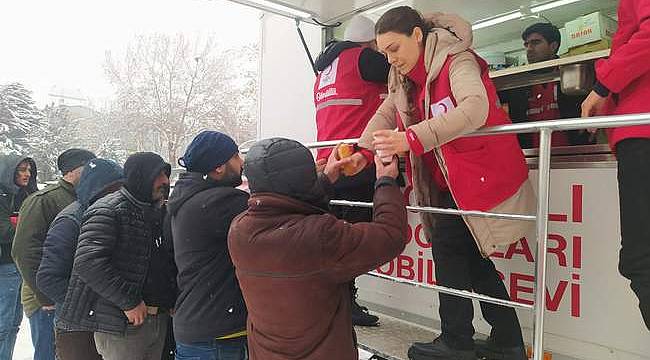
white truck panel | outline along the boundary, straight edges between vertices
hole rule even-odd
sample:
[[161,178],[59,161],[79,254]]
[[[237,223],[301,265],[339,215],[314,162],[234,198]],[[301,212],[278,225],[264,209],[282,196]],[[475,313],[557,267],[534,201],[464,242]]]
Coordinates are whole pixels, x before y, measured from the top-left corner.
[[[279,136],[293,139],[303,142],[315,141],[316,136],[315,117],[315,109],[313,99],[313,86],[315,77],[299,38],[296,28],[295,21],[277,15],[265,14],[262,20],[262,41],[260,97],[260,117],[258,133],[260,138]],[[301,28],[311,52],[315,57],[319,53],[321,46],[321,28],[313,25],[302,23]]]
[[[638,301],[629,287],[629,282],[618,273],[618,252],[620,248],[619,214],[616,167],[584,169],[551,169],[551,188],[547,285],[547,306],[545,328],[545,349],[555,353],[587,360],[623,359],[627,360],[650,359],[650,342],[638,308]],[[358,283],[362,299],[394,314],[402,312],[431,320],[431,326],[439,324],[437,295],[431,290],[398,284],[365,275]],[[520,242],[492,257],[498,269],[504,276],[506,285],[513,300],[532,303],[534,282],[534,259],[536,250],[534,230],[524,243]],[[398,258],[379,269],[384,274],[430,284],[434,276],[431,252],[421,231],[416,232],[420,223],[417,214],[410,214],[410,222],[413,236],[404,253]],[[531,342],[532,312],[517,310],[527,342]],[[477,302],[475,326],[480,333],[489,334],[489,325],[482,319]],[[537,170],[532,170],[531,177],[536,182]]]

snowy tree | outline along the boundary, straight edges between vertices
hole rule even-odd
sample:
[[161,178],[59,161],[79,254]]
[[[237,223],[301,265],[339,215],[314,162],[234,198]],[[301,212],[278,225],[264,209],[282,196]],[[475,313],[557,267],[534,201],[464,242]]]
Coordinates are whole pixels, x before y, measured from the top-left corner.
[[128,128],[110,109],[102,113],[86,106],[48,105],[41,110],[36,107],[31,97],[31,92],[19,83],[0,86],[0,154],[14,153],[32,157],[37,162],[39,181],[55,180],[59,174],[56,161],[62,152],[70,148],[84,148],[94,152],[99,156],[122,163],[126,160],[130,149],[124,143],[123,139],[128,139],[127,133],[138,129]]
[[123,127],[123,124],[109,108],[101,111],[90,110],[85,116],[75,119],[77,126],[77,131],[75,135],[78,146],[94,151],[97,156],[102,158],[114,160],[122,165],[130,153],[131,153],[123,141],[127,133]]
[[56,179],[58,172],[56,161],[59,154],[66,149],[72,146],[74,135],[76,128],[75,124],[70,120],[70,116],[67,108],[63,106],[48,105],[43,109],[44,117],[41,126],[34,130],[34,139],[41,140],[33,145],[31,153],[37,163],[40,181],[47,181]]
[[151,35],[139,37],[129,45],[124,56],[119,58],[107,51],[105,70],[116,90],[117,98],[112,115],[124,131],[122,139],[123,144],[131,151],[149,150],[159,152],[174,164],[183,149],[200,130],[215,129],[226,132],[238,141],[248,140],[255,137],[257,109],[256,101],[258,52],[256,45],[237,49],[221,49],[211,37],[201,42],[198,38],[191,40],[182,35]]
[[6,154],[10,153],[25,154],[30,153],[32,149],[38,146],[42,143],[42,139],[36,135],[42,126],[42,121],[45,115],[36,106],[32,98],[31,92],[19,83],[13,83],[0,86],[0,153]]
[[128,156],[128,152],[120,138],[123,134],[122,123],[116,123],[109,112],[101,112],[85,106],[50,105],[45,107],[44,111],[46,115],[41,128],[41,138],[49,140],[42,143],[40,147],[34,150],[34,156],[39,166],[39,173],[44,181],[55,179],[58,172],[56,165],[56,160],[59,154],[70,148],[83,148],[92,151],[99,157],[110,159],[122,164]]

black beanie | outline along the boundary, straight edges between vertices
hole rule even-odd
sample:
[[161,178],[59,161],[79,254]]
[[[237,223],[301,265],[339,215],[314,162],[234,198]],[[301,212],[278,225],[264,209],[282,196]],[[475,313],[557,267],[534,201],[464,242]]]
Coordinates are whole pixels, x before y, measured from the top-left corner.
[[84,149],[73,148],[65,151],[57,157],[57,166],[60,171],[64,175],[71,171],[75,169],[86,165],[92,159],[96,158],[95,154],[89,151]]
[[124,165],[124,172],[126,179],[125,187],[134,197],[140,201],[148,203],[152,202],[152,193],[153,183],[158,176],[163,170],[169,176],[171,173],[171,165],[163,160],[159,155],[151,152],[139,152],[131,155],[126,161]]
[[323,202],[326,198],[325,193],[318,179],[314,158],[310,150],[298,142],[293,140],[281,138],[273,138],[260,141],[251,147],[244,162],[244,173],[248,180],[249,190],[253,193],[269,192],[284,195],[316,206],[323,207]]

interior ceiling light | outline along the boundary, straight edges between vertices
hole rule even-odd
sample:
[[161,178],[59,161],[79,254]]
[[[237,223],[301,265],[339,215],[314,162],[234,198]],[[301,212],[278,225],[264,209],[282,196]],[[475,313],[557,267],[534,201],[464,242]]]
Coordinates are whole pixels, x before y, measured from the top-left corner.
[[531,6],[530,10],[534,13],[544,11],[558,7],[566,5],[577,2],[583,0],[556,0],[558,1],[554,1],[539,5]]
[[515,11],[515,12],[507,14],[493,18],[477,22],[472,25],[472,30],[476,30],[492,26],[512,20],[518,19],[522,17],[523,13],[520,11]]
[[382,5],[377,7],[371,8],[365,11],[367,13],[378,13],[383,12],[383,11],[393,7],[399,3],[406,1],[404,0],[392,0],[394,1],[389,1],[386,3]]
[[313,18],[313,14],[303,10],[299,9],[283,4],[279,2],[268,0],[232,0],[245,5],[251,6],[264,11],[267,11],[281,15],[300,18],[305,19]]
[[472,29],[475,30],[493,26],[505,22],[526,17],[534,17],[534,14],[551,9],[570,4],[581,1],[583,0],[557,0],[529,7],[523,7],[519,10],[489,19],[478,21],[472,25]]

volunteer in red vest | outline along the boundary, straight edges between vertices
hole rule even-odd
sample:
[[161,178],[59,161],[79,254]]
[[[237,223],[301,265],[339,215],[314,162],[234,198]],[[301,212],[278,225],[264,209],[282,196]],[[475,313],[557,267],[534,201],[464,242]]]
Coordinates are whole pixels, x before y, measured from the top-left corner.
[[[618,162],[618,174],[622,247],[620,251],[619,272],[631,282],[631,287],[639,299],[639,306],[646,326],[650,331],[650,154],[650,125],[616,128],[607,131],[611,150],[615,151]],[[618,115],[638,113],[650,113],[650,2],[643,0],[620,0],[618,12],[618,29],[613,39],[610,57],[596,62],[596,74],[597,82],[593,90],[582,105],[582,115],[586,117],[597,115]]]
[[[387,94],[386,84],[389,68],[386,58],[375,50],[376,46],[373,21],[363,16],[355,16],[349,21],[344,34],[344,41],[333,42],[320,54],[315,63],[318,74],[314,87],[314,101],[316,108],[317,136],[318,141],[338,140],[359,137]],[[372,202],[375,182],[375,170],[370,168],[354,176],[342,176],[335,185],[335,199]],[[357,289],[353,282],[349,285],[352,296],[352,319],[355,326],[374,326],[378,324],[378,317],[368,313],[367,308],[359,305],[356,300]],[[372,208],[332,207],[333,211],[337,217],[352,223],[372,221]],[[332,149],[318,150],[317,161],[324,165]]]
[[[388,82],[389,94],[362,134],[359,145],[375,151],[383,158],[406,153],[408,174],[419,206],[434,206],[505,213],[533,214],[536,203],[523,154],[514,135],[460,138],[482,127],[511,123],[508,116],[498,105],[496,90],[489,78],[487,63],[470,50],[472,35],[470,24],[456,15],[434,14],[425,22],[417,11],[406,5],[388,10],[378,21],[376,27],[378,49],[387,56],[391,69]],[[508,300],[508,293],[489,256],[501,245],[511,244],[522,238],[531,228],[531,223],[516,221],[442,215],[420,214],[427,237],[431,243],[437,284]],[[441,293],[439,311],[443,333],[431,342],[413,344],[409,350],[410,360],[433,359],[475,360],[478,354],[473,340],[474,330],[472,323],[474,312],[471,300]],[[514,309],[481,302],[482,315],[492,327],[490,338],[481,350],[494,359],[526,359],[520,324]],[[353,157],[360,161],[362,153]]]
[[[510,117],[515,122],[551,120],[566,118],[576,118],[580,116],[580,106],[585,96],[573,96],[562,93],[559,81],[555,81],[531,86],[531,87],[508,90],[501,93],[501,100],[508,105]],[[561,36],[557,27],[550,23],[536,23],[526,28],[522,34],[522,38],[526,52],[528,63],[532,64],[552,60],[558,58],[557,54],[561,43]],[[589,135],[586,131],[578,130],[555,132],[552,136],[552,146],[584,145],[590,143]],[[518,135],[523,148],[539,147],[539,133]],[[534,71],[534,73],[551,72],[557,69],[551,67]]]

